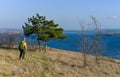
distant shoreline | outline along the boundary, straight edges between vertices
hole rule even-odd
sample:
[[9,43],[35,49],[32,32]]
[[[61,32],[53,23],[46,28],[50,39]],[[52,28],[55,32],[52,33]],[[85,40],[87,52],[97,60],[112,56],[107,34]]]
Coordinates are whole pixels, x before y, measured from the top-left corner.
[[[21,28],[0,28],[0,32],[1,30],[4,31],[23,31],[23,29]],[[112,32],[110,31],[120,32],[120,29],[100,29],[103,31]],[[78,32],[83,30],[65,30],[64,28],[64,32]],[[88,31],[94,31],[94,29],[88,29],[90,30],[85,30]]]

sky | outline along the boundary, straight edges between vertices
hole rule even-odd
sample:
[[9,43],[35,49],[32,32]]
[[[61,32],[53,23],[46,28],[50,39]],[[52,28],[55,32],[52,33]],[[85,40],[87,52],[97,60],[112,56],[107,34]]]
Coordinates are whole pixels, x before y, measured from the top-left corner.
[[92,16],[96,18],[97,22],[99,22],[101,27],[101,28],[106,29],[110,28],[111,29],[116,29],[120,28],[120,0],[0,0],[0,28],[22,28],[22,24],[23,26],[26,21],[27,23],[27,18],[32,17],[30,16],[35,16],[36,14],[37,13],[42,16],[46,16],[46,19],[50,20],[54,20],[55,23],[60,25],[58,26],[61,27],[65,29],[66,30],[78,30],[80,29],[80,25],[81,21],[83,21],[88,24],[92,22],[90,17]]

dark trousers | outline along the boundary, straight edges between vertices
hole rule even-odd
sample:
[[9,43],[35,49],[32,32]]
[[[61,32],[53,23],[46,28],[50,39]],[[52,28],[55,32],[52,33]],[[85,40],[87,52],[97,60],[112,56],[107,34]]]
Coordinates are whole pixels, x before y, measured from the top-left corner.
[[21,50],[20,50],[19,61],[22,57],[23,60],[25,57],[25,52],[27,52],[23,49]]

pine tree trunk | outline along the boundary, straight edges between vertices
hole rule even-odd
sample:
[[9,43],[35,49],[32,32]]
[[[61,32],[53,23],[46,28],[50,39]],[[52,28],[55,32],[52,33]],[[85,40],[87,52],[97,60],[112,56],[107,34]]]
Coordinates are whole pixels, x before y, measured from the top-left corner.
[[41,50],[40,46],[41,42],[39,41],[38,40],[39,46],[39,52],[41,52]]
[[47,52],[47,42],[45,42],[45,52]]

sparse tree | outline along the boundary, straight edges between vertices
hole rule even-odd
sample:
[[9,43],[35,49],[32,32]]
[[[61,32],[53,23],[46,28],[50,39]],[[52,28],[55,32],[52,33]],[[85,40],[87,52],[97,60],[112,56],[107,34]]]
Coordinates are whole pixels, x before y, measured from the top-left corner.
[[88,49],[86,45],[86,34],[85,29],[83,24],[81,24],[82,33],[81,36],[81,42],[80,51],[81,51],[83,55],[83,60],[84,58],[83,62],[84,60],[83,66],[86,66],[87,64],[87,55],[86,55],[88,50],[86,49]]
[[94,35],[95,33],[94,38],[92,38],[88,37],[87,32],[89,30],[85,29],[85,25],[86,26],[84,23],[80,23],[81,29],[81,33],[82,31],[81,36],[81,45],[80,43],[81,47],[80,45],[80,51],[82,52],[83,56],[84,61],[83,59],[84,63],[83,66],[86,66],[87,64],[87,54],[91,52],[94,52],[95,56],[95,60],[97,64],[98,62],[98,56],[100,55],[100,51],[101,51],[104,45],[100,45],[102,44],[101,35],[100,25],[98,23],[95,17],[91,17],[93,24],[92,22],[92,27],[95,27],[93,29]]
[[81,38],[80,36],[81,40],[80,47],[80,52],[82,52],[83,56],[83,67],[87,65],[87,57],[88,55],[86,54],[90,53],[92,46],[93,41],[90,40],[92,39],[88,37],[87,32],[89,30],[85,29],[86,24],[85,26],[85,24],[81,22],[80,24],[81,28]]
[[95,17],[92,16],[91,18],[93,22],[93,26],[95,26],[95,38],[93,44],[93,50],[95,53],[95,60],[97,64],[98,62],[98,57],[100,53],[101,49],[102,51],[101,46],[102,41],[101,38],[101,33],[100,26],[97,21]]

